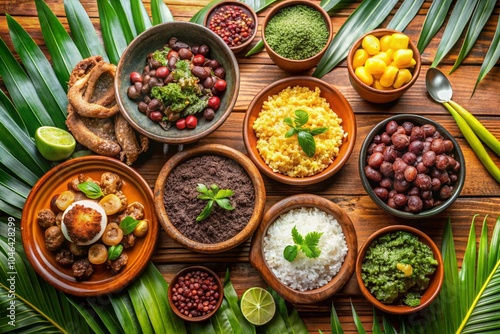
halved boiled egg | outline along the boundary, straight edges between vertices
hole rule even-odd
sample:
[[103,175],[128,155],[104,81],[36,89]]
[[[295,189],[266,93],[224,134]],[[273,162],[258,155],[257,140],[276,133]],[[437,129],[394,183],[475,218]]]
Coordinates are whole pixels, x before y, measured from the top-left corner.
[[66,239],[78,245],[90,245],[100,239],[107,225],[107,216],[104,210],[97,202],[89,200],[81,200],[72,203],[64,212],[62,216],[61,229]]

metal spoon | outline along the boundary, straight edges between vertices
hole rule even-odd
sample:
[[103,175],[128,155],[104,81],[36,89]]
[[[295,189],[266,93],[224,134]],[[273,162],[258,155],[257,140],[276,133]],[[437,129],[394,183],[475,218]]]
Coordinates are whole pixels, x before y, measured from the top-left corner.
[[457,103],[451,100],[453,92],[451,84],[447,77],[439,70],[435,68],[429,68],[426,74],[426,85],[428,93],[435,101],[443,104],[448,109],[455,119],[457,113],[463,118],[477,136],[497,154],[500,156],[500,141],[490,132],[468,111]]

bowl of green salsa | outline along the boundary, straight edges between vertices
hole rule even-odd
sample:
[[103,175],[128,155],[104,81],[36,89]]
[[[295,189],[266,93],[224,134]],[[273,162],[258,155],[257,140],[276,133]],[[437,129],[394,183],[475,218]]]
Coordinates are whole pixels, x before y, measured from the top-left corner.
[[415,228],[403,225],[393,225],[379,230],[373,234],[366,240],[358,254],[356,266],[356,277],[362,294],[376,307],[385,312],[393,314],[408,314],[416,312],[428,306],[438,294],[441,288],[444,275],[444,269],[441,255],[437,246],[426,234]]

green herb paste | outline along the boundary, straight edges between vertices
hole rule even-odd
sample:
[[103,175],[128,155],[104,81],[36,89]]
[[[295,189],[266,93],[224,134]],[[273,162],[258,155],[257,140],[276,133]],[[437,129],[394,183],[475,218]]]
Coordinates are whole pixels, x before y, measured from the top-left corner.
[[430,278],[435,271],[438,263],[434,257],[432,251],[429,247],[418,240],[418,237],[408,232],[399,231],[385,235],[372,242],[367,250],[363,264],[361,277],[365,285],[371,293],[380,301],[387,304],[405,304],[414,307],[420,305],[420,296],[425,291],[429,284]]
[[274,16],[269,21],[265,29],[265,37],[268,44],[275,52],[281,56],[289,59],[298,60],[310,58],[321,51],[328,41],[328,28],[320,12],[308,6],[302,5],[296,5],[283,8]]

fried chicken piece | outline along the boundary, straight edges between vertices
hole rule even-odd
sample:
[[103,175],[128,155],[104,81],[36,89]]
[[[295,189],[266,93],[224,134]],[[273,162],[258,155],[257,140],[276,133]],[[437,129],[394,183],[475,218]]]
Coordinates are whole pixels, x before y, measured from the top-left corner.
[[94,238],[101,230],[101,224],[102,214],[92,208],[79,204],[75,204],[70,210],[65,213],[63,221],[66,226],[67,231],[71,241],[77,244],[82,244],[87,242]]

